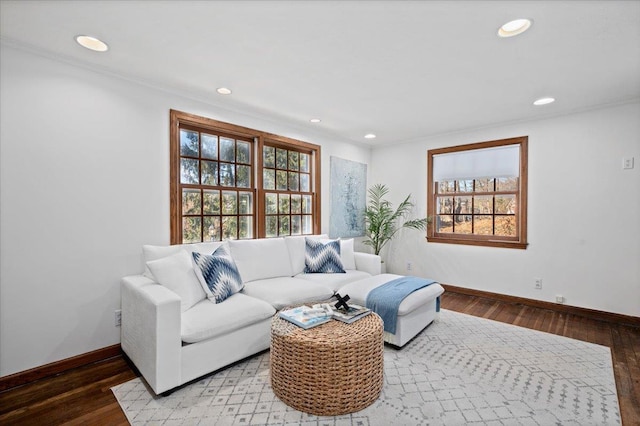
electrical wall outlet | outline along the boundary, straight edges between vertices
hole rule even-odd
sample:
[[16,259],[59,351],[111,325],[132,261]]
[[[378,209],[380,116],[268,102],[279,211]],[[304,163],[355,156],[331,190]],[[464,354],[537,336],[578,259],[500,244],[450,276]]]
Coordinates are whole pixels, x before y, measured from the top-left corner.
[[119,309],[114,311],[114,324],[116,327],[120,327],[121,325],[121,310]]
[[623,160],[623,169],[633,169],[634,167],[634,157],[624,157]]
[[556,295],[555,300],[556,298],[556,303],[560,303],[560,304],[564,303],[564,297],[561,295]]
[[407,261],[406,264],[406,269],[407,271],[411,271],[412,269],[412,263],[411,261]]
[[542,279],[540,278],[534,278],[534,288],[537,289],[542,289]]

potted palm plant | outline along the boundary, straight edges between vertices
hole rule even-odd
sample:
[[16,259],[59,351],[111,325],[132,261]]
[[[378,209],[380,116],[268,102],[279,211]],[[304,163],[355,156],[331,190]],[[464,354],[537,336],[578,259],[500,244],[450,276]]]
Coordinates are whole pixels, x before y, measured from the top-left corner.
[[406,217],[415,205],[410,201],[411,193],[394,209],[389,201],[384,198],[390,190],[383,184],[376,184],[368,189],[369,198],[369,202],[365,210],[365,239],[363,243],[372,247],[375,254],[379,255],[382,249],[395,235],[401,228],[410,228],[420,230],[425,230],[429,222],[429,218],[405,220]]

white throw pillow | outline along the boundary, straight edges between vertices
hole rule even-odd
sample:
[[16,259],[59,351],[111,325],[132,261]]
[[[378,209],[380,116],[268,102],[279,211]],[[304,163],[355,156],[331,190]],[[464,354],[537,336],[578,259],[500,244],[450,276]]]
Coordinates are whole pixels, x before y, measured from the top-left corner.
[[345,270],[355,270],[356,268],[355,260],[354,239],[347,239],[345,240],[341,239],[340,242],[341,251],[340,254],[342,263]]
[[145,263],[148,262],[172,255],[183,250],[188,254],[194,251],[201,253],[211,254],[220,246],[224,243],[222,242],[203,242],[201,243],[172,245],[168,246],[143,245],[143,257],[145,264],[145,270],[143,275],[153,280],[157,281]]
[[158,283],[168,288],[177,294],[181,299],[181,312],[184,312],[200,301],[205,299],[206,295],[194,271],[190,255],[185,251],[180,249],[177,253],[147,262],[148,267]]

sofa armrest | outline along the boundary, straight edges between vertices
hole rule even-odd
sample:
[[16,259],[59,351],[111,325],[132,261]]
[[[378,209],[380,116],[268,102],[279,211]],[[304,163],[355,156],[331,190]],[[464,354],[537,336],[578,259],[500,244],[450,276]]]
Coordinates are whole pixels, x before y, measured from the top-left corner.
[[362,252],[355,252],[355,262],[357,270],[366,272],[372,275],[379,275],[381,272],[381,256]]
[[181,300],[178,295],[167,288],[142,275],[123,277],[121,283],[121,307],[122,311],[121,330],[121,346],[124,351],[134,363],[154,391],[158,394],[175,387],[181,384]]

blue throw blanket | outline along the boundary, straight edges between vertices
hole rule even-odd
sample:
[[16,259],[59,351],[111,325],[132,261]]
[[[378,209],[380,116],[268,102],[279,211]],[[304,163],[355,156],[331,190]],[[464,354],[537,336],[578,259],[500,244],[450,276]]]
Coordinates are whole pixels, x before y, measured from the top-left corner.
[[[415,291],[435,283],[434,280],[427,279],[411,276],[407,276],[393,280],[378,287],[369,292],[366,301],[366,307],[378,314],[382,319],[384,323],[384,330],[395,335],[396,329],[396,325],[399,307],[404,298]],[[439,312],[440,308],[440,296],[436,301],[436,311]]]

